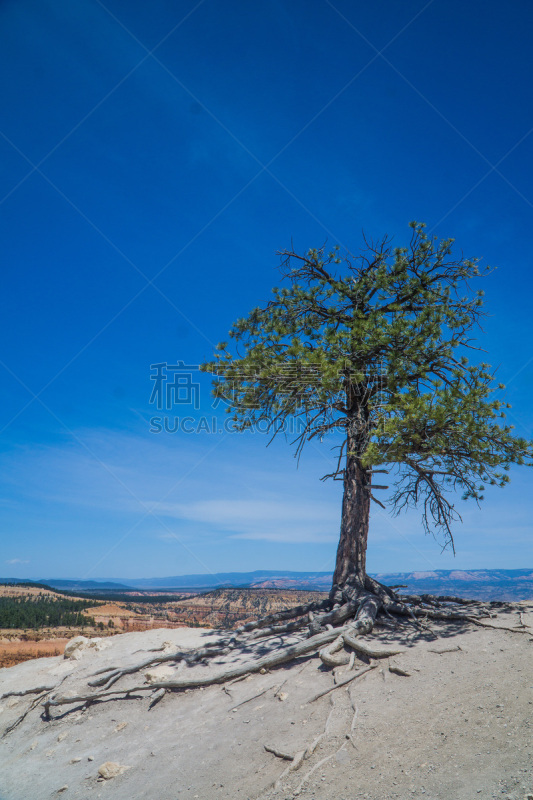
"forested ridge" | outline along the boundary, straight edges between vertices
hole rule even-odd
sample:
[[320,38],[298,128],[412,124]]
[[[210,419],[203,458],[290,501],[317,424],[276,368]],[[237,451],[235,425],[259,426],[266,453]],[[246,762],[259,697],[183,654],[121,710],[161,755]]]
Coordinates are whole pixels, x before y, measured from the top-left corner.
[[70,627],[95,626],[95,621],[93,617],[86,616],[82,612],[88,608],[94,606],[94,602],[79,600],[72,600],[42,596],[8,597],[0,597],[0,628],[34,628],[66,626]]

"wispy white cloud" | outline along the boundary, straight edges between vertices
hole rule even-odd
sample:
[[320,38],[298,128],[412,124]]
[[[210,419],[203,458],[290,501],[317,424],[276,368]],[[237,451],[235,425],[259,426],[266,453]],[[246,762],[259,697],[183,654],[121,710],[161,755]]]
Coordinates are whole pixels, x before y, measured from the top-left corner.
[[[11,485],[20,508],[43,506],[58,508],[67,505],[70,509],[61,513],[76,517],[88,508],[102,517],[119,516],[133,521],[150,512],[163,524],[145,535],[160,539],[185,538],[189,540],[214,535],[227,538],[288,542],[334,543],[338,534],[339,498],[317,481],[323,469],[322,459],[308,478],[304,467],[297,471],[292,460],[285,451],[275,469],[271,469],[272,460],[257,457],[261,442],[255,442],[246,459],[234,460],[231,455],[233,443],[229,442],[205,456],[215,442],[202,439],[146,436],[104,431],[81,432],[79,438],[87,447],[72,443],[17,451],[0,459],[0,471]],[[321,488],[316,498],[317,485]]]
[[338,521],[335,507],[299,498],[257,498],[246,500],[231,496],[225,499],[202,500],[189,503],[153,503],[156,514],[205,524],[216,530],[223,530],[229,532],[231,538],[269,541],[276,542],[334,542],[338,535]]
[[[49,557],[54,563],[68,552],[76,564],[84,547],[105,554],[109,541],[121,541],[112,556],[117,566],[108,566],[109,574],[121,574],[125,557],[139,561],[133,572],[142,574],[148,551],[156,564],[169,557],[164,548],[173,542],[187,546],[176,552],[196,555],[201,561],[227,559],[228,566],[239,563],[244,551],[254,567],[253,554],[268,552],[269,564],[283,563],[291,550],[283,545],[303,545],[303,550],[294,547],[290,552],[320,553],[316,558],[334,557],[340,522],[341,485],[320,483],[318,477],[325,471],[323,454],[310,449],[297,471],[284,445],[267,451],[257,439],[245,446],[235,437],[229,437],[213,450],[214,437],[188,437],[158,436],[99,430],[77,432],[86,449],[78,442],[66,441],[58,445],[15,449],[0,456],[0,476],[9,488],[10,504],[0,508],[4,528],[14,530],[29,552],[38,552],[40,565]],[[501,565],[501,532],[505,530],[511,551],[506,566],[528,561],[531,505],[527,500],[527,476],[516,475],[506,492],[490,492],[481,510],[458,499],[458,507],[464,520],[454,528],[458,557],[442,552],[433,538],[424,536],[418,510],[395,518],[373,506],[371,517],[368,560],[374,570],[449,568]],[[52,550],[42,550],[44,530],[49,531]],[[75,551],[71,547],[73,529],[79,533]],[[5,563],[23,565],[23,559]]]
[[25,560],[20,558],[12,558],[14,559],[9,559],[4,562],[9,565],[26,564],[30,563],[29,560]]

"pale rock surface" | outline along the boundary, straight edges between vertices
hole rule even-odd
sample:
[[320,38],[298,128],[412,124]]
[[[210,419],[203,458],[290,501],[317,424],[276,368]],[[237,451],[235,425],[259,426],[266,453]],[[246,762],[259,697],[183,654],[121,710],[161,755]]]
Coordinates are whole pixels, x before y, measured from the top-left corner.
[[71,638],[67,644],[64,651],[63,656],[66,659],[79,660],[88,648],[93,648],[98,651],[102,650],[110,645],[110,640],[97,637],[92,639],[82,636]]
[[[456,800],[507,798],[522,800],[532,793],[533,627],[521,634],[483,628],[437,625],[438,640],[406,623],[390,633],[379,629],[372,640],[384,647],[396,646],[404,652],[394,659],[411,677],[390,673],[387,658],[364,676],[310,703],[313,697],[348,677],[347,667],[326,671],[316,656],[227,685],[167,694],[149,711],[149,691],[123,699],[85,705],[76,703],[55,708],[49,721],[42,718],[41,696],[46,690],[70,696],[89,692],[87,681],[103,667],[130,666],[161,654],[164,641],[182,650],[218,640],[217,632],[198,629],[157,630],[112,636],[105,650],[86,646],[81,659],[43,658],[0,670],[0,736],[20,719],[12,731],[0,739],[0,800],[56,800],[60,788],[72,800],[232,800]],[[182,667],[180,674],[202,675],[249,657],[232,654],[214,659],[210,666]],[[124,676],[113,688],[119,690],[144,684],[144,674]],[[518,624],[518,614],[501,614],[489,623],[511,627]],[[105,780],[98,771],[108,762],[118,765],[119,773]],[[253,645],[263,654],[280,641],[271,639]],[[297,760],[286,761],[265,750],[265,744]],[[533,617],[524,604],[522,620],[532,627]],[[34,689],[31,694],[15,698],[8,693]],[[62,662],[74,665],[69,672],[56,671]],[[356,671],[367,665],[356,661]]]

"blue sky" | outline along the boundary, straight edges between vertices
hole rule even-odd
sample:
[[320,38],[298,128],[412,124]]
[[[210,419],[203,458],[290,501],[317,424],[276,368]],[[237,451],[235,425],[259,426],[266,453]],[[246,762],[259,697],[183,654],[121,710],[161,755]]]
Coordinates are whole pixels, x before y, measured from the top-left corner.
[[[298,471],[289,447],[282,440],[267,449],[265,435],[206,432],[150,433],[152,363],[195,364],[208,359],[235,319],[266,300],[279,280],[277,250],[293,244],[300,251],[327,241],[356,251],[363,230],[370,236],[391,235],[402,245],[411,219],[424,220],[433,233],[456,238],[457,250],[499,268],[483,282],[489,316],[479,337],[507,390],[517,433],[531,439],[533,367],[530,327],[532,282],[530,235],[533,218],[533,53],[530,46],[533,6],[524,0],[504,5],[490,1],[376,2],[277,0],[257,5],[243,0],[190,2],[111,0],[4,0],[0,5],[0,215],[3,287],[0,475],[2,481],[0,574],[22,577],[134,577],[254,569],[330,570],[333,566],[340,517],[340,484],[320,483],[319,477],[330,470],[332,454],[327,444],[306,449]],[[488,494],[481,511],[463,504],[464,525],[456,527],[456,559],[423,534],[417,512],[394,519],[373,508],[368,563],[370,571],[532,566],[530,471],[513,469],[511,486]],[[198,410],[181,402],[173,414],[223,419],[223,408],[212,408],[208,377],[191,374]]]

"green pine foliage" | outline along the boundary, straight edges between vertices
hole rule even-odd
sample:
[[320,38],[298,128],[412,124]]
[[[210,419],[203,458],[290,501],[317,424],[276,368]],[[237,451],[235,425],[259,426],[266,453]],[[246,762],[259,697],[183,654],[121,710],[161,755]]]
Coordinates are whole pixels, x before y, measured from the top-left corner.
[[510,464],[531,464],[533,444],[513,434],[512,426],[505,423],[505,409],[510,407],[502,398],[503,384],[496,384],[489,363],[469,361],[477,349],[474,338],[483,316],[483,290],[473,291],[471,284],[490,272],[475,259],[455,258],[452,253],[453,240],[427,236],[423,223],[412,222],[408,247],[393,247],[388,237],[376,243],[365,242],[365,250],[357,257],[321,247],[301,255],[291,251],[282,251],[282,272],[287,286],[273,289],[272,301],[236,322],[228,333],[235,346],[219,343],[213,360],[201,368],[214,374],[213,395],[226,401],[236,429],[245,430],[266,422],[273,436],[286,431],[289,421],[300,424],[293,440],[297,457],[308,440],[329,436],[332,445],[340,441],[337,467],[326,477],[343,478],[343,458],[355,458],[363,470],[388,471],[392,492],[387,501],[394,514],[407,507],[421,505],[424,530],[444,533],[444,544],[453,544],[451,522],[461,518],[454,507],[458,491],[464,499],[483,500],[485,485],[506,486]]
[[0,628],[7,629],[35,629],[64,626],[69,627],[80,627],[95,626],[95,619],[81,613],[89,607],[94,606],[91,602],[60,599],[44,595],[12,597],[0,597]]

